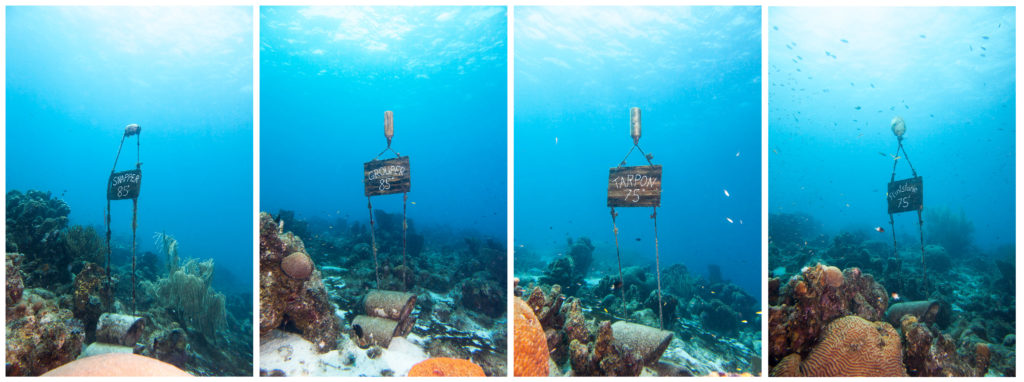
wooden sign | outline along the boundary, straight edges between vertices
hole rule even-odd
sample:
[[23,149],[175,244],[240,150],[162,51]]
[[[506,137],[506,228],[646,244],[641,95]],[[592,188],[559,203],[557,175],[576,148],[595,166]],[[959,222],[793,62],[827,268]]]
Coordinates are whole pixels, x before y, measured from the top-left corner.
[[660,206],[662,165],[647,166],[617,167],[610,169],[609,174],[607,205],[611,207],[655,207]]
[[107,199],[111,200],[134,199],[139,197],[141,186],[141,169],[136,169],[113,173],[111,174],[108,182]]
[[919,176],[917,177],[901,180],[888,183],[888,188],[887,197],[889,214],[920,210],[923,206],[923,178]]
[[370,196],[409,192],[411,185],[411,181],[409,160],[408,156],[385,160],[375,160],[364,163],[364,179],[365,195]]

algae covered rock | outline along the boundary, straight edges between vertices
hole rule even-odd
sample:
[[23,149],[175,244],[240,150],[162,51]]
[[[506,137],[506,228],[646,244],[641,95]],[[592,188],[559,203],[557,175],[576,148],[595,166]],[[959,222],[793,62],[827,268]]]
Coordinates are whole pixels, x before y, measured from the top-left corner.
[[319,271],[313,270],[307,281],[296,279],[286,274],[282,269],[281,263],[286,257],[297,252],[306,253],[301,239],[289,232],[283,232],[281,225],[273,220],[269,213],[261,212],[260,217],[260,334],[264,335],[281,326],[286,320],[301,332],[303,337],[313,343],[315,349],[321,353],[336,349],[340,328],[340,320],[335,314],[334,304],[330,302]]

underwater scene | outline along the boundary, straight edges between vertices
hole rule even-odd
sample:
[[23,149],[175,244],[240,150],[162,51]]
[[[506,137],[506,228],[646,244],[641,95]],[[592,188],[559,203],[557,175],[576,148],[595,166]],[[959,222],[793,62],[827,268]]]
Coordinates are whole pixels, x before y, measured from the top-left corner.
[[761,101],[761,12],[759,7],[515,7],[515,228],[514,232],[515,376],[654,376],[757,375],[761,373],[760,131]]
[[260,376],[506,376],[507,342],[507,15],[505,7],[261,7],[260,180]]
[[6,375],[146,375],[253,376],[252,137],[252,7],[154,8],[89,7],[6,7]]
[[1015,376],[1015,368],[1015,54],[1015,9],[1011,7],[907,8],[769,8],[769,90],[768,353],[771,376]]

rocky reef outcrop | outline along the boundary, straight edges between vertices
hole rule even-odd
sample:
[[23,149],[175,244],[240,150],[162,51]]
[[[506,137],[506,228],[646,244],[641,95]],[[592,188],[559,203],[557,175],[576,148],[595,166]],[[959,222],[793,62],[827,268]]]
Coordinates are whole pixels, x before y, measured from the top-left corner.
[[85,332],[81,321],[75,318],[70,310],[59,307],[56,295],[44,289],[20,289],[22,276],[20,269],[23,256],[18,253],[7,252],[6,256],[7,290],[6,323],[6,375],[11,376],[26,376],[39,375],[74,360],[80,353],[85,339]]
[[275,329],[283,326],[294,327],[321,352],[326,352],[336,348],[341,327],[338,317],[334,313],[334,305],[329,299],[319,271],[315,271],[306,279],[298,279],[288,275],[282,267],[282,261],[288,256],[297,252],[305,253],[305,248],[301,239],[290,232],[284,232],[281,223],[275,222],[268,213],[260,213],[260,334],[264,335]]

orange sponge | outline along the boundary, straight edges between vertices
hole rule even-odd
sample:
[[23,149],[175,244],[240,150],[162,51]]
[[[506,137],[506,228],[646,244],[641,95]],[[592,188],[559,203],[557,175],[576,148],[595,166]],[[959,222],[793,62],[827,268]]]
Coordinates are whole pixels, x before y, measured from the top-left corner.
[[431,358],[416,364],[411,369],[408,376],[413,377],[485,377],[486,375],[481,367],[467,360],[450,358],[439,357],[437,358]]
[[548,359],[549,357],[546,336],[532,308],[520,298],[516,297],[514,304],[515,308],[514,313],[514,376],[549,376],[549,371]]
[[82,358],[63,365],[47,372],[42,376],[115,376],[119,377],[130,376],[148,377],[153,376],[192,376],[184,371],[170,364],[148,357],[127,353],[108,353],[99,355]]

